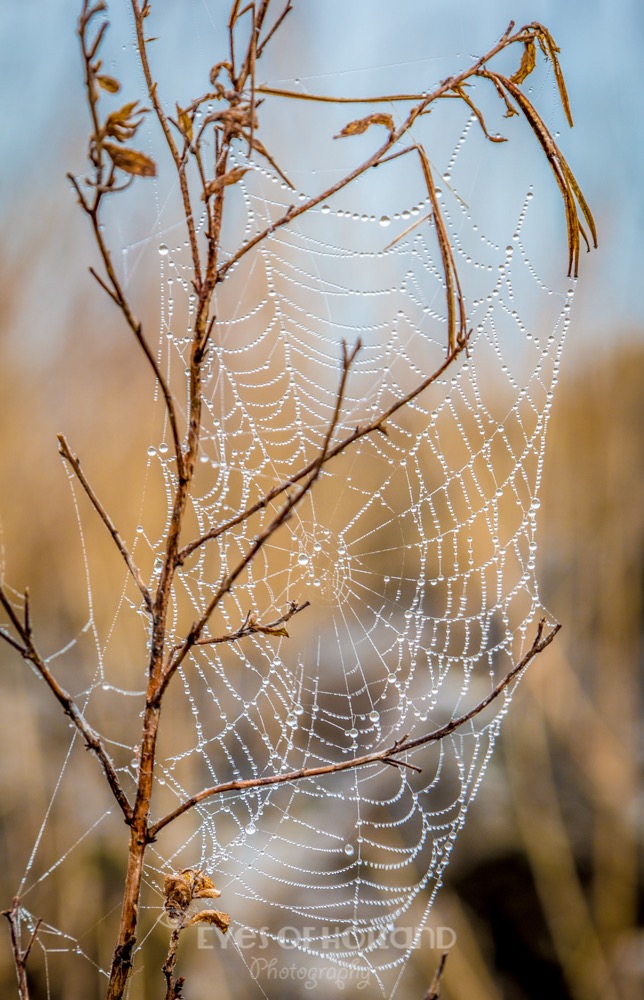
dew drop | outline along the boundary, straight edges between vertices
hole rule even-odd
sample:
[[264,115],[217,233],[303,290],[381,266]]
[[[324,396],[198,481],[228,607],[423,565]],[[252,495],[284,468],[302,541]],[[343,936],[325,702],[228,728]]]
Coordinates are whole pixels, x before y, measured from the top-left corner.
[[369,715],[369,719],[372,723],[376,723],[380,720],[380,716],[378,712],[374,710]]
[[358,730],[354,727],[353,727],[346,732],[346,734],[349,738],[354,739],[358,736]]
[[344,847],[344,852],[348,857],[352,857],[355,853],[355,849],[353,845],[349,843],[347,843]]
[[158,248],[158,251],[161,256],[167,256],[169,252],[169,248],[168,247],[165,243],[161,243]]
[[322,214],[326,214],[325,215],[330,213],[330,208],[328,204],[324,204],[321,208],[320,210]]
[[156,455],[156,449],[154,446],[150,446],[147,450],[147,452],[148,456],[153,457]]
[[391,221],[389,217],[385,215],[383,215],[380,219],[379,221],[381,226],[385,227],[389,226]]
[[303,566],[307,565],[309,561],[308,556],[304,553],[300,553],[297,560],[299,565]]

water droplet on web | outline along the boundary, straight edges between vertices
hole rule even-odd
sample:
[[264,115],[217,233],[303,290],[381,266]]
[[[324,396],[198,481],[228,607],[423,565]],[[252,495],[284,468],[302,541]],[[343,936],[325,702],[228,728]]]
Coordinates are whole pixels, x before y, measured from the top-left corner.
[[383,215],[380,219],[379,221],[381,226],[385,227],[389,226],[391,221],[389,217],[385,215]]
[[147,452],[148,456],[152,457],[156,455],[156,449],[154,446],[150,446],[147,450]]
[[352,857],[355,853],[355,849],[353,845],[349,843],[347,843],[344,847],[344,852],[348,857]]
[[169,248],[168,247],[165,243],[161,243],[158,248],[158,251],[161,256],[167,256],[169,252]]
[[246,827],[246,831],[247,835],[251,835],[255,834],[257,830],[256,826],[252,823],[251,823]]
[[378,712],[374,710],[369,715],[369,720],[373,723],[379,722],[380,716]]
[[331,210],[328,204],[324,204],[321,208],[320,210],[322,214],[329,214]]
[[298,564],[304,566],[308,564],[309,560],[308,556],[304,553],[300,553],[298,557]]
[[354,739],[358,736],[358,730],[354,727],[353,727],[347,731],[346,734],[349,738]]

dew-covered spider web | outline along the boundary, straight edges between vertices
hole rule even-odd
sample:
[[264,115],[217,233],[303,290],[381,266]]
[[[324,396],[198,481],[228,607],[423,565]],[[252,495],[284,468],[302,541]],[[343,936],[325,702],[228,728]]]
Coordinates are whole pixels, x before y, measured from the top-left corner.
[[[536,577],[536,526],[546,429],[572,300],[572,284],[565,276],[565,236],[534,141],[517,125],[511,145],[491,147],[467,109],[448,106],[417,127],[412,138],[428,150],[467,305],[471,334],[467,350],[410,404],[327,463],[317,485],[241,574],[207,626],[209,639],[185,661],[173,683],[162,731],[153,814],[158,819],[206,787],[343,762],[429,733],[479,703],[530,647],[543,614]],[[205,374],[202,447],[184,544],[224,525],[307,466],[319,452],[336,406],[343,343],[361,346],[350,372],[333,443],[371,422],[443,365],[448,352],[444,279],[430,204],[417,155],[413,152],[385,165],[272,234],[232,267],[216,294],[212,340]],[[513,691],[515,685],[449,737],[406,754],[400,767],[381,761],[359,768],[209,797],[164,830],[150,849],[147,873],[152,918],[162,913],[162,876],[192,866],[207,872],[222,893],[218,906],[230,914],[232,944],[268,996],[280,988],[261,979],[257,956],[289,952],[303,968],[345,970],[347,976],[368,978],[375,995],[392,996],[411,952],[421,946],[431,907],[470,805],[481,783]],[[271,101],[261,110],[261,135],[294,187],[239,145],[235,164],[249,169],[228,196],[223,238],[224,260],[293,205],[323,191],[377,142],[370,135],[334,141],[353,109]],[[158,356],[183,408],[196,296],[176,183],[165,166],[143,195],[116,256],[126,287],[137,296],[137,276],[153,258],[160,269]],[[127,583],[108,634],[99,634],[91,608],[85,638],[97,652],[97,671],[85,695],[86,709],[106,698],[124,735],[102,734],[129,790],[137,772],[136,724],[145,684],[145,654],[124,667],[115,638],[124,619],[140,621],[140,636],[147,636],[148,619]],[[180,644],[223,577],[234,569],[275,514],[280,498],[195,549],[180,572],[169,622],[169,646]],[[152,585],[159,572],[177,470],[159,399],[139,524],[130,542]],[[430,61],[415,68],[428,88],[439,78]],[[319,92],[329,80],[299,78],[292,87]],[[555,100],[553,84],[541,81],[547,105]]]

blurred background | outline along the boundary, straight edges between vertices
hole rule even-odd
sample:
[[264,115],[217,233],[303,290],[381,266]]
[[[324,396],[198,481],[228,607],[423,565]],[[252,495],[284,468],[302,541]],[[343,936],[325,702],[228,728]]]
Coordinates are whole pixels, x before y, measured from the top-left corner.
[[[639,680],[642,664],[644,561],[644,479],[642,473],[644,412],[643,205],[644,137],[635,78],[644,42],[644,15],[638,0],[441,2],[402,1],[395,7],[380,0],[328,1],[298,7],[291,26],[298,43],[266,72],[274,83],[298,76],[313,90],[365,91],[384,69],[396,77],[426,61],[433,82],[489,47],[511,20],[545,22],[560,46],[576,126],[560,142],[596,215],[601,250],[584,260],[550,428],[540,515],[539,572],[543,602],[565,628],[522,684],[503,727],[502,737],[451,863],[432,921],[455,929],[459,944],[451,950],[443,983],[446,1000],[569,1000],[635,1000],[643,989],[642,879],[638,865]],[[87,621],[87,595],[77,526],[54,434],[73,430],[73,447],[83,456],[100,449],[99,495],[131,525],[139,514],[127,502],[142,493],[151,424],[148,373],[85,271],[95,252],[64,173],[82,170],[87,129],[75,30],[77,4],[68,0],[3,0],[0,17],[0,547],[5,577],[17,588],[31,587],[34,618],[53,649]],[[1,731],[0,906],[9,906],[59,775],[67,733],[36,679],[5,647],[0,647],[3,717]],[[54,910],[108,913],[119,901],[121,858],[111,839],[101,837],[81,852],[86,864],[56,884]],[[209,40],[194,30],[198,4],[190,2],[166,16],[177,58],[167,57],[166,87],[184,87],[192,59]],[[95,996],[91,966],[61,967],[37,973],[33,996]],[[440,955],[430,948],[419,955],[405,981],[404,1000],[423,997]],[[60,805],[61,843],[66,810],[79,809],[76,787],[93,780],[92,762],[82,763]],[[7,934],[0,937],[0,993],[15,995]],[[114,33],[128,39],[127,4],[113,5]],[[62,850],[50,826],[48,849],[52,865]],[[149,275],[150,315],[157,309],[157,277]],[[225,21],[227,3],[208,3],[213,20]],[[103,569],[107,588],[115,569],[106,550]],[[127,81],[141,93],[136,69]],[[108,964],[97,943],[96,961]]]

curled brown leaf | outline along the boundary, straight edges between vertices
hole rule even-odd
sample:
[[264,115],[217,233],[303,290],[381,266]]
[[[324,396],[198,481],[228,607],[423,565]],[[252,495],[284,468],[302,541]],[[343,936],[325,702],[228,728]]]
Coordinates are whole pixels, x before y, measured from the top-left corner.
[[230,915],[221,911],[211,910],[203,910],[193,916],[184,926],[187,927],[200,923],[215,926],[223,933],[226,933],[230,924]]
[[536,47],[534,38],[530,38],[524,42],[524,48],[519,69],[509,78],[515,83],[519,85],[530,75],[535,68],[536,64]]
[[103,147],[110,157],[115,167],[131,175],[151,177],[156,176],[156,165],[153,160],[141,152],[114,143],[104,142]]
[[203,199],[210,197],[225,187],[236,183],[242,178],[249,168],[245,167],[235,167],[226,173],[207,183],[204,190]]
[[121,86],[119,81],[115,78],[107,74],[98,74],[95,78],[100,87],[107,92],[113,94],[119,92]]
[[382,125],[389,130],[390,135],[394,134],[395,128],[393,119],[390,114],[381,112],[376,112],[363,118],[349,122],[334,138],[345,137],[364,133],[373,125]]

